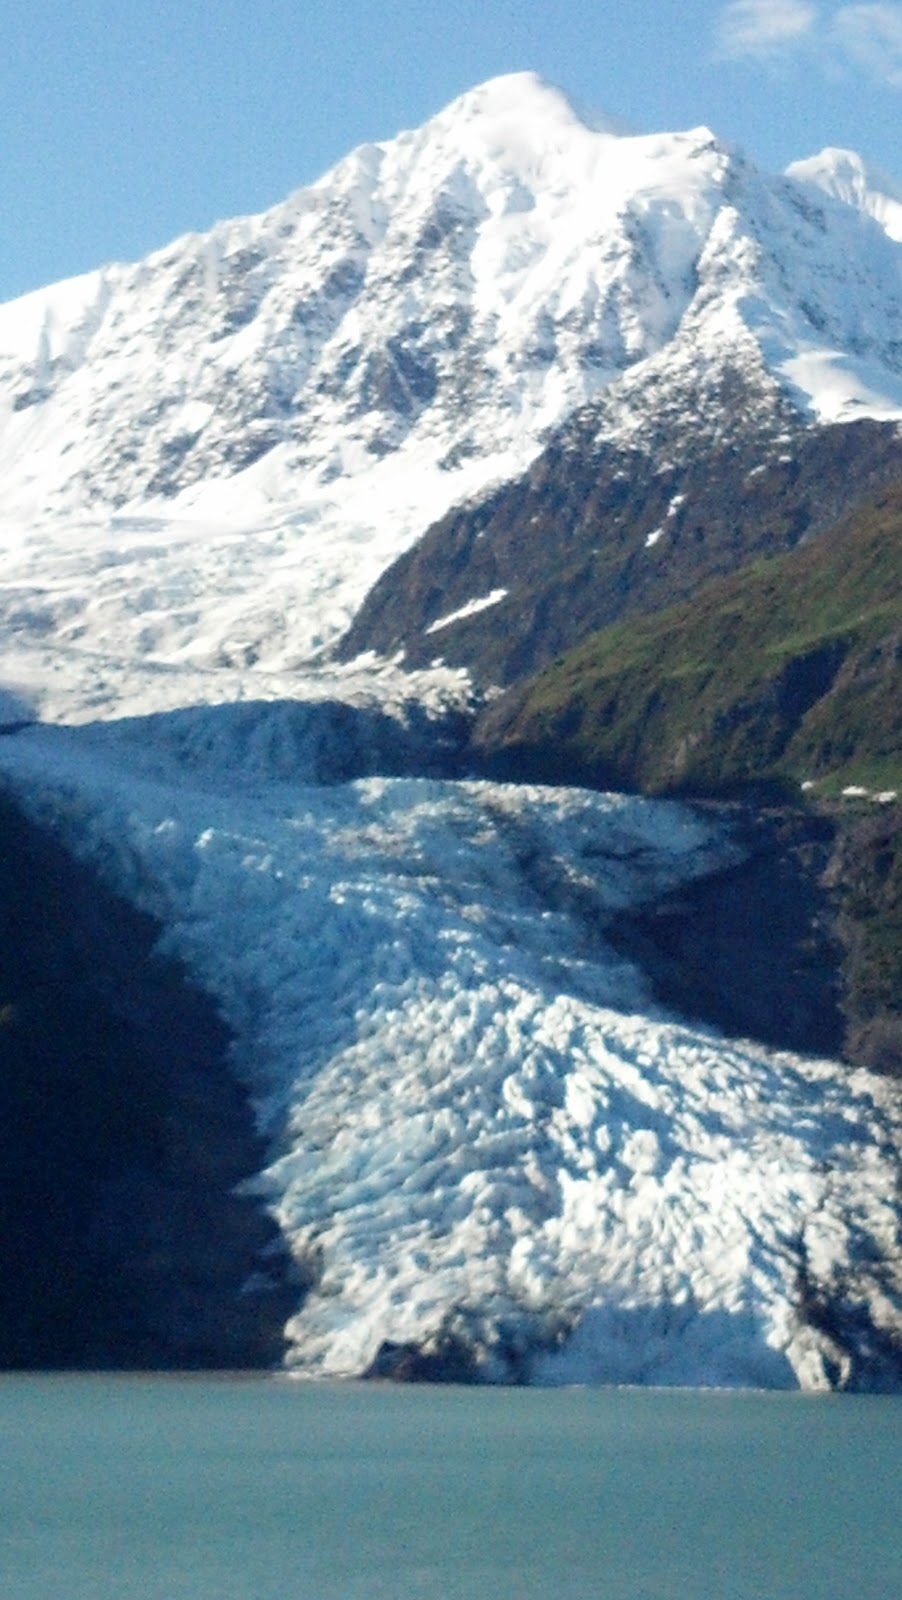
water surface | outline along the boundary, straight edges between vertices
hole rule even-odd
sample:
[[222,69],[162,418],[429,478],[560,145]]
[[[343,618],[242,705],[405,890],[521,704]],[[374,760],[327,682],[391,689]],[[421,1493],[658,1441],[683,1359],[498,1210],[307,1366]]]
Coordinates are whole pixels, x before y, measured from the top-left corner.
[[538,1600],[897,1600],[902,1590],[902,1398],[589,1390],[544,1391],[302,1384],[270,1379],[18,1377],[0,1378],[0,1591],[6,1600]]

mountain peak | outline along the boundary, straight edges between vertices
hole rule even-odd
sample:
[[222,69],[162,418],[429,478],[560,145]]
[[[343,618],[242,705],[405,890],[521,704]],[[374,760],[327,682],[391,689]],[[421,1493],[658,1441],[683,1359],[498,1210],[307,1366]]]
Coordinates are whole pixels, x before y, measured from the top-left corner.
[[604,118],[585,117],[576,108],[566,93],[530,69],[501,75],[490,79],[456,97],[438,115],[438,119],[459,122],[498,118],[503,120],[538,116],[543,120],[558,120],[564,125],[582,124],[594,131],[615,132],[615,123]]
[[[0,459],[6,527],[38,524],[66,541],[73,518],[116,519],[110,535],[119,547],[147,519],[199,528],[262,531],[256,569],[245,537],[230,608],[218,597],[207,628],[191,605],[203,558],[186,534],[183,576],[145,594],[146,612],[137,608],[118,565],[97,567],[91,616],[136,651],[293,666],[318,654],[340,637],[384,569],[452,508],[523,472],[552,433],[587,405],[603,407],[604,429],[624,447],[685,416],[724,429],[723,373],[740,373],[744,393],[779,395],[802,414],[829,419],[902,416],[902,385],[895,356],[902,255],[858,208],[815,203],[799,184],[767,178],[703,129],[623,137],[579,114],[559,90],[527,71],[492,79],[461,96],[421,128],[355,151],[312,186],[261,215],[220,224],[208,235],[187,235],[136,266],[115,266],[0,310]],[[51,560],[46,608],[16,611],[39,639],[83,638],[81,599],[68,610]],[[15,605],[45,579],[26,550]],[[484,588],[460,602],[483,601],[502,587],[488,571]],[[292,548],[290,595],[277,544]]]
[[838,147],[825,147],[816,155],[793,163],[785,170],[788,177],[811,184],[878,221],[893,240],[902,242],[902,185],[874,164],[869,162],[855,151]]
[[517,150],[561,149],[585,142],[592,144],[601,136],[617,138],[631,131],[606,115],[578,108],[565,92],[530,70],[494,77],[456,97],[409,138],[433,140],[437,136],[489,151],[516,157]]

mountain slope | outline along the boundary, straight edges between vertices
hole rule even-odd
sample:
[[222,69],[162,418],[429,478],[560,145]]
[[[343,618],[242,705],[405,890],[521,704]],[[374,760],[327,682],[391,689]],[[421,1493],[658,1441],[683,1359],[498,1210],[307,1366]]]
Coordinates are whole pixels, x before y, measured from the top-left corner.
[[690,601],[602,630],[530,683],[489,705],[476,732],[476,746],[525,774],[566,772],[608,785],[655,792],[733,793],[779,783],[793,789],[809,779],[882,787],[902,786],[902,487],[895,485],[833,529],[787,555],[760,562],[705,587]]
[[278,1280],[285,1261],[277,1231],[258,1205],[236,1195],[236,1184],[253,1173],[265,1154],[248,1106],[226,1063],[227,1036],[210,999],[186,982],[184,972],[153,950],[160,931],[13,807],[0,801],[0,1369],[48,1367],[237,1367],[273,1364],[282,1356],[282,1327],[297,1293]]
[[651,612],[694,593],[704,581],[819,535],[870,493],[902,476],[902,433],[893,423],[861,422],[803,429],[776,400],[735,371],[708,379],[720,400],[716,430],[706,427],[706,403],[693,391],[681,396],[680,418],[663,427],[650,416],[646,437],[628,450],[610,441],[602,409],[584,412],[558,436],[524,475],[475,505],[452,511],[386,572],[370,592],[340,649],[347,659],[366,649],[390,656],[400,651],[409,667],[423,667],[437,658],[468,671],[484,687],[526,678],[608,622]]
[[[803,947],[814,953],[819,923],[831,927],[836,952],[818,957],[835,976],[846,1021],[846,1058],[896,1072],[902,1071],[902,841],[900,807],[887,802],[902,791],[902,486],[896,485],[832,530],[786,556],[761,561],[702,589],[690,602],[602,630],[541,675],[490,704],[475,727],[476,764],[511,778],[585,782],[655,792],[759,798],[771,790],[796,798],[802,785],[812,798],[837,795],[843,787],[884,793],[877,816],[870,800],[860,816],[851,798],[826,808],[833,842],[806,877],[829,884],[831,905],[822,905],[791,950],[774,912],[770,934],[781,970],[767,975],[768,998],[751,1027],[766,1038],[796,1015],[809,984]],[[736,1021],[743,1009],[728,992],[731,879],[693,897],[694,915],[682,895],[669,923],[663,906],[645,927],[647,959],[668,938],[663,993],[689,995],[707,1016]],[[782,871],[783,851],[770,852],[767,881],[746,873],[737,933],[743,949]]]

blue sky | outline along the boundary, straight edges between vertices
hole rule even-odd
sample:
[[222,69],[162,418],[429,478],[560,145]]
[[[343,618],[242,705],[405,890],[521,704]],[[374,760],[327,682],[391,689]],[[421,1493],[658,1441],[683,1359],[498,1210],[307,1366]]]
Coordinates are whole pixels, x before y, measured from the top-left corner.
[[317,176],[355,144],[416,125],[463,90],[500,73],[531,68],[568,92],[577,104],[617,116],[643,131],[707,124],[772,170],[829,144],[851,146],[902,178],[902,3],[816,3],[812,0],[493,0],[399,0],[390,4],[357,0],[28,0],[0,0],[0,209],[0,300],[115,259],[136,259],[182,232],[206,228],[219,218],[260,210]]

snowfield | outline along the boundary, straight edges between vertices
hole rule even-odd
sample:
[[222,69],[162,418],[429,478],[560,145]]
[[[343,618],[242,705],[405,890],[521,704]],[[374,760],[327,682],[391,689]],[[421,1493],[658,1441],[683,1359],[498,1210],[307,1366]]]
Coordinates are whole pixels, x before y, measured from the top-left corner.
[[[802,1385],[898,1383],[902,1314],[899,1093],[885,1080],[723,1038],[657,1010],[640,975],[608,942],[617,915],[730,859],[730,840],[682,807],[582,792],[447,780],[472,685],[441,664],[442,628],[504,599],[491,579],[434,621],[436,662],[425,674],[372,658],[337,667],[329,656],[376,579],[443,513],[524,471],[553,430],[590,403],[619,440],[651,435],[689,393],[712,396],[705,426],[719,427],[722,372],[741,373],[746,391],[815,419],[902,418],[902,259],[896,194],[839,151],[769,179],[705,130],[637,137],[582,123],[558,93],[526,74],[484,85],[414,132],[362,149],[280,207],[0,307],[0,777],[23,805],[163,925],[165,942],[215,998],[234,1033],[234,1068],[250,1089],[270,1155],[256,1182],[310,1286],[288,1326],[290,1370],[307,1377],[395,1371],[414,1358],[492,1381]],[[667,537],[678,499],[646,545]]]
[[134,723],[28,730],[0,742],[3,772],[37,818],[53,825],[117,887],[164,921],[167,944],[212,992],[236,1035],[234,1068],[248,1084],[272,1153],[257,1185],[312,1287],[288,1326],[290,1370],[304,1376],[352,1376],[392,1362],[394,1346],[461,1360],[483,1379],[826,1387],[855,1377],[861,1352],[811,1315],[818,1298],[864,1318],[870,1342],[902,1329],[898,1191],[902,1107],[889,1082],[726,1039],[662,1014],[650,1003],[641,974],[614,954],[604,935],[620,911],[727,860],[731,847],[715,828],[677,805],[578,791],[372,777],[326,788],[304,782],[309,756],[283,742],[280,776],[260,774],[285,708],[255,708],[256,739],[248,739],[247,708],[210,708]]

